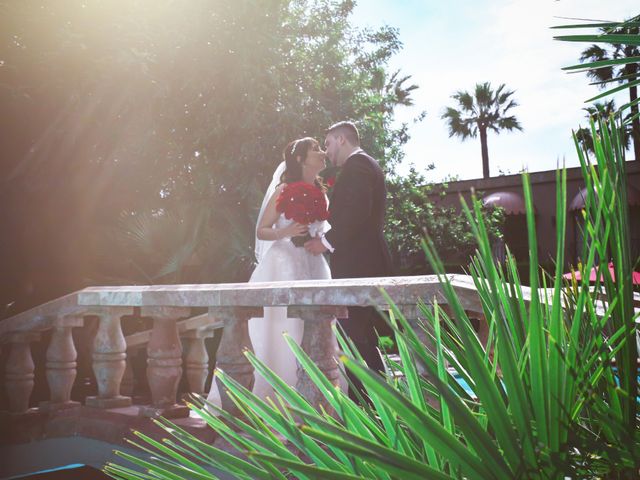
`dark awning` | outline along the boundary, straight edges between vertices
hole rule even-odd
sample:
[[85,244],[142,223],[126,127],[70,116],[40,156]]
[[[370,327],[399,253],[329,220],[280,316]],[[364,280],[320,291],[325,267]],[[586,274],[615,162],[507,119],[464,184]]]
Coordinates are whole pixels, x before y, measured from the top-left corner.
[[[575,211],[583,209],[585,206],[586,198],[587,194],[586,187],[584,187],[575,195],[571,202],[569,206],[569,211]],[[640,191],[630,185],[627,185],[627,200],[629,206],[640,206]]]
[[484,206],[498,206],[503,208],[506,214],[511,215],[526,214],[524,198],[520,194],[513,192],[493,192],[482,199]]

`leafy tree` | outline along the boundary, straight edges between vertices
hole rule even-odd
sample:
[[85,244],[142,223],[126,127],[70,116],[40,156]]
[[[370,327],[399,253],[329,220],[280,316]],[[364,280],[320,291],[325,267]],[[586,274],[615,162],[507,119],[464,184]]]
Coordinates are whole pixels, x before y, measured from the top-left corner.
[[[581,52],[580,62],[602,62],[587,70],[587,75],[601,88],[605,88],[613,82],[621,84],[628,84],[630,114],[627,118],[631,125],[631,137],[633,138],[634,158],[640,161],[640,121],[637,101],[638,97],[637,86],[639,68],[640,46],[633,43],[610,43],[603,46],[592,44]],[[599,29],[603,34],[612,35],[638,35],[640,31],[636,18],[636,23],[625,24],[616,26],[606,26]],[[628,63],[615,63],[620,59],[636,60]]]
[[[460,209],[450,206],[443,206],[437,201],[438,195],[446,195],[446,185],[438,186],[428,182],[424,175],[412,168],[406,176],[393,178],[387,183],[389,188],[387,211],[388,227],[386,231],[387,241],[399,271],[403,274],[424,274],[433,272],[426,259],[420,243],[425,234],[437,248],[449,271],[458,271],[462,265],[466,265],[477,248],[477,244],[468,219],[460,213]],[[483,210],[492,240],[500,237],[504,219],[502,209],[489,208]]]
[[451,97],[457,101],[457,107],[447,107],[441,118],[446,120],[449,128],[449,136],[458,136],[463,140],[480,135],[483,170],[483,178],[489,178],[489,161],[487,141],[487,131],[491,130],[499,134],[501,130],[523,130],[515,116],[508,114],[510,110],[518,105],[511,97],[514,92],[506,90],[503,83],[494,91],[489,82],[477,84],[473,95],[465,91],[458,91]]
[[13,233],[1,250],[4,281],[1,304],[18,299],[16,309],[36,304],[90,283],[213,282],[246,280],[253,263],[253,230],[260,199],[281,156],[282,147],[293,138],[309,135],[321,138],[327,126],[340,119],[358,120],[365,148],[382,162],[392,177],[408,136],[406,125],[391,127],[395,107],[411,103],[408,76],[386,72],[389,59],[400,49],[397,30],[386,26],[376,30],[358,30],[350,22],[354,1],[296,0],[255,2],[250,0],[139,1],[69,2],[7,2],[0,4],[1,58],[0,103],[4,113],[0,120],[3,150],[0,174],[3,228]]
[[332,4],[317,0],[254,3],[217,0],[184,3],[112,2],[108,5],[73,2],[46,4],[3,4],[0,21],[9,41],[1,45],[5,64],[0,101],[8,115],[1,117],[4,151],[0,178],[3,224],[13,233],[2,250],[6,289],[2,290],[2,304],[19,300],[5,315],[92,283],[153,283],[245,281],[253,265],[253,228],[261,195],[288,139],[304,135],[322,136],[325,127],[340,118],[357,119],[366,149],[382,162],[389,179],[388,241],[403,272],[422,272],[426,267],[417,242],[426,227],[454,262],[472,247],[462,217],[430,205],[426,179],[415,172],[404,178],[395,173],[408,137],[407,125],[393,126],[394,108],[412,104],[410,76],[387,71],[387,62],[400,48],[396,29],[356,30],[348,20],[354,4],[348,1]]

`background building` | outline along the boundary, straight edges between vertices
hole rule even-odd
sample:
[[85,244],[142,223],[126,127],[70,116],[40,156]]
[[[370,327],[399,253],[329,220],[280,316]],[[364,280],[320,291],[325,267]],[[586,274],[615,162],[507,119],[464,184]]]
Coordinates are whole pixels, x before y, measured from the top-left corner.
[[[516,257],[521,266],[528,265],[528,251],[522,179],[520,173],[483,179],[466,180],[446,183],[435,189],[430,199],[445,206],[460,206],[459,195],[470,201],[472,188],[481,199],[486,203],[505,208],[504,240]],[[541,264],[548,268],[552,266],[556,248],[556,170],[530,173],[530,177],[535,208],[539,258]],[[578,262],[582,251],[581,210],[584,205],[584,184],[581,168],[567,168],[567,204],[566,269]],[[629,204],[632,251],[634,258],[640,257],[640,162],[630,160],[627,164],[627,195]],[[504,250],[499,244],[494,247],[498,256],[503,255]],[[444,189],[445,195],[440,194]]]

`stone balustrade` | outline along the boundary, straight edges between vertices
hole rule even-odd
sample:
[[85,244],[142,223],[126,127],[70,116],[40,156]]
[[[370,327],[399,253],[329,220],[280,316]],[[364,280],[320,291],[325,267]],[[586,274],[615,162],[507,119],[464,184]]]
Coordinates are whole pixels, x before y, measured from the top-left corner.
[[[210,374],[208,353],[215,353],[216,365],[248,389],[254,384],[254,371],[243,352],[252,348],[247,325],[249,318],[262,316],[263,306],[287,306],[289,316],[304,319],[305,325],[301,346],[331,382],[337,383],[336,342],[331,330],[332,318],[346,316],[346,307],[376,305],[384,309],[387,305],[383,289],[413,324],[418,318],[418,300],[430,304],[436,299],[444,310],[448,308],[436,276],[405,277],[240,284],[105,287],[87,288],[47,303],[0,322],[0,443],[21,443],[49,437],[84,436],[114,443],[122,442],[132,429],[150,432],[154,427],[148,418],[161,414],[175,419],[176,423],[209,441],[211,432],[195,419],[183,418],[188,412],[178,395],[191,392],[205,394],[205,382]],[[487,331],[475,285],[469,276],[450,275],[449,279],[464,308],[480,320],[479,338],[485,340]],[[323,398],[300,368],[295,388],[313,403],[319,405]],[[220,340],[217,352],[208,352],[204,342],[215,334]],[[232,403],[220,388],[224,408],[233,412]],[[550,292],[540,290],[540,300],[551,302]],[[528,302],[532,292],[524,287],[522,296]],[[417,333],[428,343],[424,330],[418,328]],[[596,304],[596,311],[604,314],[604,305]],[[87,386],[86,379],[92,375],[94,384]],[[640,295],[633,299],[638,312]]]
[[[337,316],[346,316],[347,306],[387,305],[382,288],[410,319],[416,319],[418,299],[430,304],[435,297],[442,304],[446,304],[436,276],[403,277],[263,283],[107,287],[92,287],[76,292],[0,322],[0,348],[5,351],[4,380],[4,416],[21,416],[45,411],[54,412],[79,407],[113,411],[136,407],[139,416],[157,416],[180,417],[188,414],[186,407],[179,402],[178,389],[183,375],[188,392],[204,393],[209,361],[204,341],[217,329],[224,328],[216,357],[217,366],[249,389],[254,383],[254,371],[242,351],[252,348],[247,327],[249,318],[262,316],[263,306],[287,306],[291,317],[300,317],[306,322],[301,346],[332,382],[338,382],[338,371],[336,363],[337,346],[331,330],[332,321]],[[83,398],[72,398],[72,389],[77,373],[77,347],[74,343],[73,329],[82,329],[88,315],[98,316],[98,324],[91,350],[97,394]],[[147,358],[146,376],[150,397],[145,405],[134,405],[131,392],[132,372],[126,356],[142,348],[146,348]],[[44,370],[49,389],[49,399],[35,405],[31,398],[36,370],[31,345],[48,337]],[[453,274],[451,280],[465,309],[479,313],[481,309],[472,278]],[[132,314],[135,309],[154,320],[150,331],[137,332],[125,337],[122,326],[123,318]],[[296,388],[314,404],[321,400],[309,379],[300,370]],[[223,408],[232,409],[232,403],[223,394]],[[209,313],[191,315],[199,307]]]

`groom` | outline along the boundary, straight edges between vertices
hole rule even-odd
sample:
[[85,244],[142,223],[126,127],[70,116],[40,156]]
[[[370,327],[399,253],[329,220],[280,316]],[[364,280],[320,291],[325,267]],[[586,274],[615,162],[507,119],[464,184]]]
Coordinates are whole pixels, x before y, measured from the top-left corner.
[[[307,241],[304,248],[315,255],[331,251],[331,270],[333,279],[392,276],[392,263],[383,232],[386,197],[384,174],[377,162],[360,148],[360,138],[356,126],[350,122],[344,121],[332,125],[326,132],[325,144],[326,154],[331,163],[341,169],[334,186],[329,209],[331,229],[325,236]],[[377,333],[389,332],[389,328],[373,307],[349,307],[349,319],[337,319],[347,336],[353,341],[370,368],[382,372],[384,371],[382,360],[377,350]],[[356,388],[362,392],[362,386],[356,381]],[[349,395],[355,400],[354,392],[350,388]],[[351,381],[356,380],[350,375]]]

